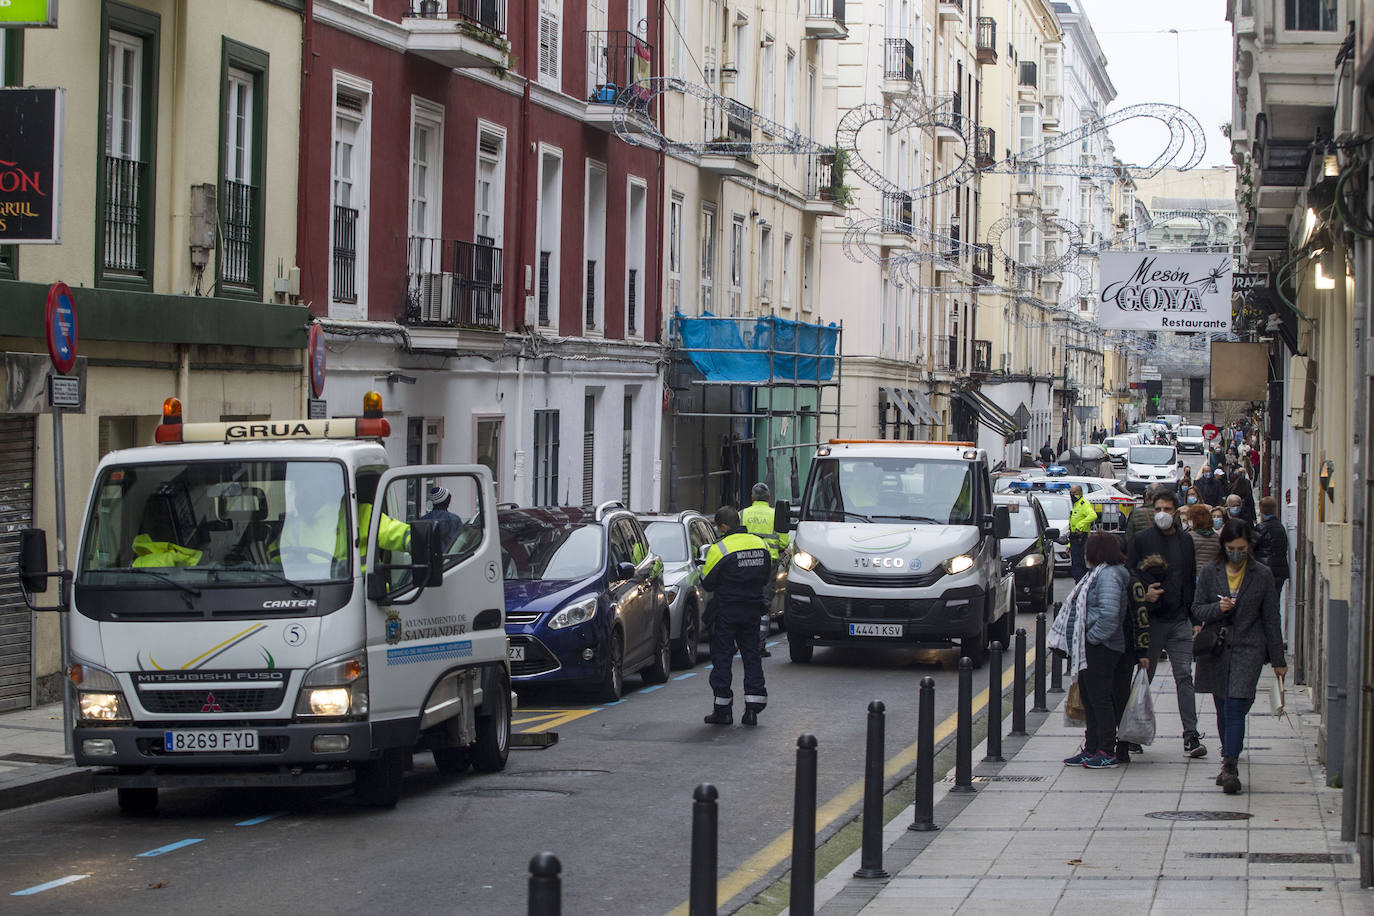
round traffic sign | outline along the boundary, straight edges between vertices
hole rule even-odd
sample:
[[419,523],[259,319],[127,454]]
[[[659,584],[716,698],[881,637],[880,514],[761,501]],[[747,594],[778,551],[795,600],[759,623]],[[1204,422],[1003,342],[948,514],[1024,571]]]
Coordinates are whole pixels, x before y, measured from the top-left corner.
[[51,285],[46,302],[45,323],[48,348],[53,366],[61,375],[69,374],[77,360],[78,337],[76,311],[71,291],[65,283],[59,281]]
[[1207,423],[1202,428],[1203,437],[1209,441],[1218,438],[1220,431],[1219,429],[1215,424]]
[[310,329],[308,348],[308,364],[312,394],[314,398],[319,399],[322,395],[325,383],[326,371],[326,361],[325,340],[322,327],[316,322]]

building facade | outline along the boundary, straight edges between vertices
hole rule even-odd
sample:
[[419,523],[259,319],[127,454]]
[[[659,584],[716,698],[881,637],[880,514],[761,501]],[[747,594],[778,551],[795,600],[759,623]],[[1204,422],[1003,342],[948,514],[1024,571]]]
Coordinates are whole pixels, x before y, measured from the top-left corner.
[[[298,415],[305,408],[306,386],[302,359],[309,314],[276,279],[296,264],[297,232],[294,207],[274,204],[295,199],[302,28],[300,4],[243,0],[189,5],[168,0],[110,1],[62,7],[56,29],[4,30],[3,72],[7,86],[62,87],[66,92],[59,243],[2,248],[0,338],[5,353],[6,399],[0,418],[0,503],[5,506],[0,562],[14,569],[19,529],[31,526],[53,530],[55,519],[53,440],[43,392],[48,371],[43,314],[49,285],[60,280],[71,286],[77,312],[83,409],[64,412],[68,562],[74,564],[87,494],[98,460],[112,449],[151,444],[164,397],[180,397],[189,419],[214,420]],[[0,710],[51,700],[61,693],[59,615],[29,613],[15,586],[0,601]]]

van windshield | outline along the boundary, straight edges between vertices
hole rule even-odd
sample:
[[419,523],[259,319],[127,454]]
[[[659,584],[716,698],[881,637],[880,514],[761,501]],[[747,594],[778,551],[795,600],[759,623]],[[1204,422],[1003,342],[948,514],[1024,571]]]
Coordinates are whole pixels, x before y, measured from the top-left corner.
[[967,462],[903,457],[832,458],[815,461],[802,520],[846,521],[909,521],[931,524],[974,524],[974,480]]
[[252,585],[337,581],[351,576],[354,537],[346,504],[346,481],[343,466],[333,461],[264,460],[142,464],[108,468],[97,483],[76,582],[86,586],[150,588]]
[[1175,462],[1173,447],[1163,446],[1137,446],[1130,449],[1129,459],[1132,464],[1152,465],[1167,465]]

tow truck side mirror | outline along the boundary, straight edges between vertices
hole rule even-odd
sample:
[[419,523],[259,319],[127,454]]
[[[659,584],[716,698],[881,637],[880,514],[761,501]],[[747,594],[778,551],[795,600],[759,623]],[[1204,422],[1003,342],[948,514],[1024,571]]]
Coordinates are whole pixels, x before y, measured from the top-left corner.
[[417,520],[410,523],[410,552],[417,581],[427,587],[438,587],[443,585],[443,556],[438,535],[438,522],[433,520]]
[[40,594],[46,592],[48,583],[46,534],[45,529],[27,528],[20,531],[19,569],[22,588],[30,594]]
[[774,532],[785,533],[793,530],[793,524],[791,508],[791,504],[786,500],[777,500],[774,506]]

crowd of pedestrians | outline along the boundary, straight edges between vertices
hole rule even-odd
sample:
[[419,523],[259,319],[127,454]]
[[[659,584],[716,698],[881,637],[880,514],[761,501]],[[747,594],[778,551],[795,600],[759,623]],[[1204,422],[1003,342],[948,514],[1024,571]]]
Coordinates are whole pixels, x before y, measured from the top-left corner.
[[1057,615],[1050,644],[1068,657],[1084,711],[1085,733],[1081,750],[1063,762],[1095,769],[1119,766],[1144,749],[1117,739],[1117,728],[1127,704],[1134,671],[1142,668],[1152,681],[1166,656],[1175,682],[1178,710],[1183,723],[1182,754],[1193,759],[1208,756],[1198,726],[1197,693],[1211,694],[1223,762],[1216,782],[1228,795],[1242,791],[1237,760],[1243,749],[1245,718],[1256,695],[1264,664],[1281,680],[1287,673],[1279,610],[1281,592],[1289,575],[1287,535],[1272,497],[1257,499],[1250,477],[1258,471],[1259,453],[1246,429],[1226,429],[1194,479],[1188,474],[1175,486],[1160,484],[1150,490],[1121,533],[1099,531],[1080,539],[1083,559],[1075,564],[1075,586]]

